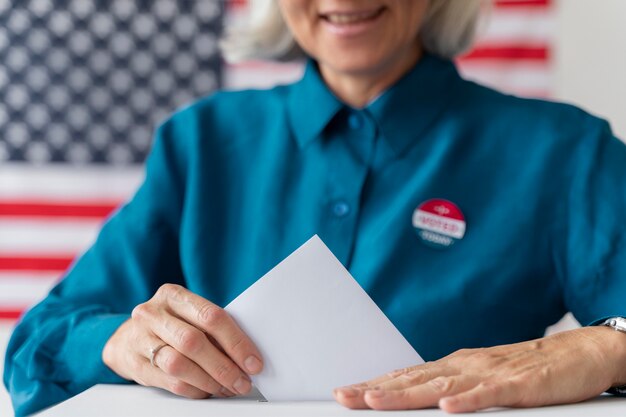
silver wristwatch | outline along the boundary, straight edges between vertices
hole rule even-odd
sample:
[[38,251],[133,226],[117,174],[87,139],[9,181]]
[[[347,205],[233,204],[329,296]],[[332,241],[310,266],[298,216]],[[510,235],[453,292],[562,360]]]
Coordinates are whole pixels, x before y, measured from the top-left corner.
[[[602,323],[605,327],[606,326],[613,328],[614,330],[626,333],[626,318],[620,317],[614,317],[608,319]],[[626,384],[625,386],[615,387],[610,388],[607,392],[613,394],[622,396],[626,396]]]
[[625,332],[626,334],[626,318],[620,317],[615,317],[607,319],[603,324],[604,325],[613,328],[613,329],[618,331]]

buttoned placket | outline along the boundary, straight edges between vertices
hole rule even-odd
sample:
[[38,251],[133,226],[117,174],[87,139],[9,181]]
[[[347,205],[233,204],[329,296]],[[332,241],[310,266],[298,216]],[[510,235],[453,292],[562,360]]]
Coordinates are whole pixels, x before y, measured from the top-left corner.
[[328,153],[333,159],[327,174],[326,219],[322,226],[322,233],[328,245],[344,266],[349,267],[356,237],[364,187],[369,172],[377,135],[377,128],[374,120],[367,110],[346,110],[338,115],[337,119],[326,133],[326,143]]

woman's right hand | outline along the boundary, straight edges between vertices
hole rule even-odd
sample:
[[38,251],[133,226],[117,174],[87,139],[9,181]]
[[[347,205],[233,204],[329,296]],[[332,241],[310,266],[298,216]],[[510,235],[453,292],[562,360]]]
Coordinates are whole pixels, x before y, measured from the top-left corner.
[[[139,305],[133,310],[131,318],[122,324],[106,343],[102,355],[104,363],[122,378],[135,381],[141,385],[159,387],[188,398],[222,397],[248,393],[251,388],[250,375],[259,373],[263,366],[260,353],[254,344],[229,315],[220,307],[178,285],[164,284],[149,301]],[[151,350],[165,344],[154,356],[154,367],[150,362]]]

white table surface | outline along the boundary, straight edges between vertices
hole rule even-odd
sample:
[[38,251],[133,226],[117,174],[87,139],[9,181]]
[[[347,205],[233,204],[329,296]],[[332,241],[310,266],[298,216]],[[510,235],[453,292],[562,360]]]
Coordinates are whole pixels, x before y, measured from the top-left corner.
[[[235,416],[240,417],[252,416],[259,417],[329,417],[386,415],[390,417],[390,412],[379,412],[368,410],[349,410],[333,402],[260,402],[258,396],[225,399],[189,400],[177,397],[162,390],[133,385],[98,385],[67,401],[37,414],[38,417],[92,417],[101,416],[112,417],[116,416],[153,417],[167,416],[186,417],[208,417],[212,416],[227,417]],[[626,417],[626,399],[604,396],[581,404],[527,409],[491,410],[483,413],[490,417],[546,417],[550,416],[585,417]],[[430,409],[428,410],[400,411],[392,413],[394,417],[421,417],[450,416],[440,410]]]

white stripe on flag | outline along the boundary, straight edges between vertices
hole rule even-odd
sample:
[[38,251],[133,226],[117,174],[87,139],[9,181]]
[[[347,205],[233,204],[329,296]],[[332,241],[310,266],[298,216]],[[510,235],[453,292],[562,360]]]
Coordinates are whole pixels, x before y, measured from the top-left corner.
[[488,21],[484,24],[484,28],[479,31],[478,40],[479,43],[500,44],[506,44],[522,42],[529,44],[551,44],[555,35],[554,14],[542,9],[537,10],[529,9],[524,10],[502,9],[496,9],[491,16],[487,16]]
[[508,92],[519,94],[535,94],[539,92],[549,93],[553,85],[552,71],[549,70],[549,65],[538,63],[518,63],[514,65],[506,62],[502,63],[494,62],[488,64],[484,62],[473,62],[463,62],[460,66],[460,71],[465,78],[497,88],[504,89]]
[[303,63],[277,63],[256,61],[238,65],[229,65],[227,69],[224,73],[224,80],[225,88],[232,90],[248,88],[269,88],[275,85],[291,83],[297,80],[302,76],[304,68]]
[[81,252],[91,245],[97,236],[102,224],[102,220],[90,219],[52,219],[22,218],[0,217],[0,254],[7,253],[14,255],[34,255],[75,254]]
[[56,283],[60,279],[59,274],[24,274],[0,272],[0,305],[2,309],[22,308],[30,306],[42,299]]
[[37,167],[21,164],[1,164],[0,169],[0,199],[32,199],[52,201],[103,199],[107,198],[125,200],[137,189],[144,176],[143,167],[120,168],[114,167],[59,167],[53,166]]

